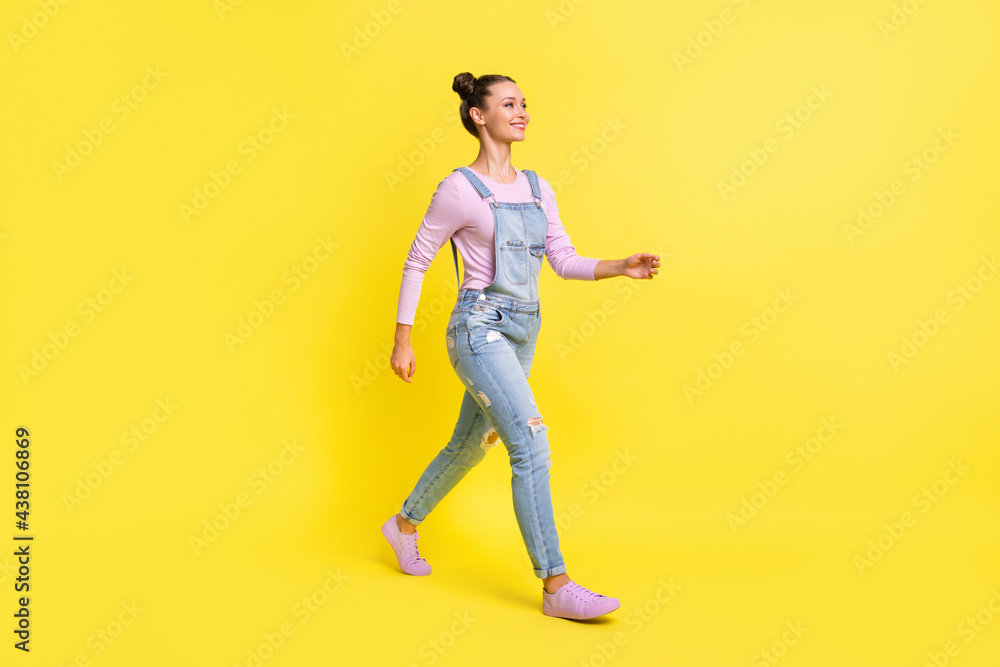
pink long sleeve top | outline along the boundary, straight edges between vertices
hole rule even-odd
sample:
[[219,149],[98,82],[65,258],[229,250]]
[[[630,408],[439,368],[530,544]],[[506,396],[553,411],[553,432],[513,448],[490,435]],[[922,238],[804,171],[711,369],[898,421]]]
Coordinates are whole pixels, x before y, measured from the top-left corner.
[[[495,270],[494,222],[490,204],[480,196],[468,179],[459,171],[454,171],[439,183],[410,248],[404,266],[397,308],[397,323],[413,325],[424,276],[436,254],[453,237],[463,260],[465,275],[460,289],[483,289],[493,282]],[[558,276],[564,279],[595,280],[594,271],[599,259],[578,256],[559,218],[554,191],[546,180],[538,176],[542,205],[548,221],[545,249],[547,260]],[[498,202],[533,202],[529,180],[522,171],[515,169],[517,179],[511,184],[498,183],[473,170],[494,194]]]

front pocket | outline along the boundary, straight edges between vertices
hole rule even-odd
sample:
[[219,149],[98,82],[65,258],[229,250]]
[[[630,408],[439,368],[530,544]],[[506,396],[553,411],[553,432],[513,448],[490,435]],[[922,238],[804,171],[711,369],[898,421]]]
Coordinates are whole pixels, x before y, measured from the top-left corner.
[[478,304],[472,307],[465,321],[465,325],[468,332],[472,333],[488,327],[495,327],[501,325],[507,317],[502,310],[492,306]]
[[501,255],[496,259],[501,263],[503,273],[508,282],[513,285],[528,285],[528,252],[527,247],[522,240],[509,240],[504,244],[499,246]]
[[449,360],[453,368],[455,368],[459,360],[459,349],[458,328],[458,324],[450,324],[446,330],[446,343]]

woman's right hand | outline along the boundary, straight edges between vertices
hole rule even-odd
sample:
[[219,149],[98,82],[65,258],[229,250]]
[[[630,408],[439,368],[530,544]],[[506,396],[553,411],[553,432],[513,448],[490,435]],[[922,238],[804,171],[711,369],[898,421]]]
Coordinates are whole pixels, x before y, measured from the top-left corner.
[[413,349],[409,343],[403,343],[397,342],[392,348],[392,356],[389,360],[389,365],[392,366],[392,372],[408,382],[413,382],[412,377],[417,371],[417,361],[413,355]]

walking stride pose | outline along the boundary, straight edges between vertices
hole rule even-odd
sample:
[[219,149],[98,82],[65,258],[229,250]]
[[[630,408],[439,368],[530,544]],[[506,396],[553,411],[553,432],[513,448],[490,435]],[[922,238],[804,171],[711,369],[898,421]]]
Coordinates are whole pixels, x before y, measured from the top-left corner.
[[424,275],[438,251],[450,238],[457,272],[459,248],[466,272],[445,332],[449,361],[466,390],[451,439],[429,464],[396,515],[386,521],[381,531],[392,547],[402,572],[413,575],[430,575],[432,566],[418,553],[416,528],[499,439],[506,446],[512,470],[512,491],[515,516],[536,576],[543,581],[542,612],[549,616],[577,619],[593,618],[620,608],[619,599],[592,592],[570,579],[559,546],[549,487],[550,450],[545,425],[528,382],[541,320],[538,280],[544,257],[562,279],[595,280],[617,276],[652,280],[660,264],[658,254],[638,253],[621,260],[602,260],[578,256],[559,220],[554,193],[549,183],[530,170],[518,170],[511,165],[511,142],[523,141],[530,118],[523,95],[513,79],[498,74],[474,77],[468,71],[455,76],[452,88],[461,97],[460,114],[464,126],[480,143],[478,158],[468,167],[457,168],[439,184],[406,258],[398,303],[394,345],[390,362],[395,374],[410,383],[417,367],[409,339]]

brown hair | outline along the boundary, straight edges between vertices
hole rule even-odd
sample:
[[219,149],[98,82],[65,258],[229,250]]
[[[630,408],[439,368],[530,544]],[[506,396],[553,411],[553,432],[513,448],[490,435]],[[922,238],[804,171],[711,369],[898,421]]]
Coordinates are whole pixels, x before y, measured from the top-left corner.
[[492,86],[496,83],[504,81],[516,82],[512,78],[502,75],[483,75],[477,78],[467,71],[454,76],[452,89],[459,94],[462,101],[459,110],[461,119],[464,126],[475,138],[480,139],[477,127],[470,114],[470,108],[476,107],[484,111],[486,110],[485,102]]

